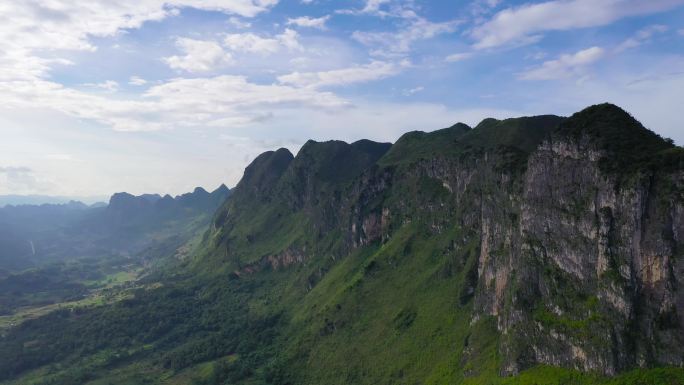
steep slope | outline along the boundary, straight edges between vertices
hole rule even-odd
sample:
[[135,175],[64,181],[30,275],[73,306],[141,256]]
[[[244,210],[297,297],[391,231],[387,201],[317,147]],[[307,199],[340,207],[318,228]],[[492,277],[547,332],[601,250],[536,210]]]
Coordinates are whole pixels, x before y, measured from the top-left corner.
[[591,107],[570,117],[531,155],[518,195],[519,203],[513,204],[516,220],[505,226],[494,216],[482,216],[479,265],[480,290],[476,298],[478,312],[497,316],[497,327],[508,340],[499,346],[504,361],[503,372],[514,373],[533,364],[542,363],[612,374],[631,368],[658,365],[682,365],[684,357],[681,317],[684,311],[679,280],[683,277],[681,241],[684,234],[682,211],[684,180],[682,151],[646,129],[625,112],[611,104]]
[[[320,170],[336,160],[335,150],[319,147],[320,158],[312,158],[313,146],[309,143],[282,173],[269,195],[270,203],[251,207],[252,218],[269,211],[268,220],[245,227],[239,210],[233,212],[234,222],[215,222],[216,246],[223,254],[221,266],[229,266],[240,276],[298,264],[305,291],[294,317],[291,358],[283,359],[284,375],[294,383],[372,383],[377,379],[412,373],[416,381],[448,375],[474,377],[492,371],[510,375],[542,363],[610,375],[635,367],[682,364],[684,356],[681,316],[684,310],[677,277],[682,276],[682,150],[647,130],[625,112],[612,105],[593,106],[566,119],[552,116],[484,121],[474,129],[461,125],[430,133],[406,133],[376,164],[368,163],[336,181]],[[424,341],[428,362],[414,363],[416,345],[408,341]],[[445,344],[428,343],[433,337]]]
[[390,144],[363,140],[351,144],[335,141],[318,143],[313,141],[306,142],[295,158],[285,149],[262,154],[245,170],[245,176],[235,189],[233,195],[218,212],[214,220],[209,259],[201,260],[204,266],[213,268],[258,270],[267,265],[289,265],[302,259],[307,251],[330,249],[332,243],[339,241],[335,235],[339,218],[340,206],[344,206],[347,199],[343,194],[365,170],[372,166],[390,148]]
[[474,128],[461,124],[430,133],[415,132],[404,135],[393,145],[369,142],[308,142],[295,157],[285,149],[264,153],[254,160],[229,198],[216,213],[203,242],[177,272],[167,272],[117,304],[52,314],[9,332],[0,339],[0,372],[17,383],[245,384],[684,384],[682,362],[684,298],[682,294],[684,218],[684,150],[653,134],[615,105],[592,106],[568,118],[546,116],[484,121]]

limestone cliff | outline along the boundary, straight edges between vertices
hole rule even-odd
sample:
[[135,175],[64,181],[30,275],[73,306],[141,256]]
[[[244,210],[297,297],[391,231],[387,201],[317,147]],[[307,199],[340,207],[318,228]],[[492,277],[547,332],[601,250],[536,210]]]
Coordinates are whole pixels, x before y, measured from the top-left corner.
[[[279,153],[264,154],[247,169],[243,180],[216,219],[213,234],[216,257],[240,273],[257,273],[265,268],[282,269],[298,264],[316,265],[318,270],[304,281],[310,290],[341,259],[359,249],[389,245],[397,234],[412,225],[421,230],[410,236],[427,240],[454,234],[439,256],[445,260],[439,274],[447,279],[462,279],[458,292],[451,293],[459,305],[470,310],[470,327],[493,317],[499,334],[497,345],[501,374],[513,374],[540,363],[611,375],[635,367],[684,364],[684,189],[684,151],[646,129],[625,112],[612,105],[598,105],[566,118],[547,116],[485,121],[473,129],[462,123],[433,133],[408,133],[391,147],[366,141],[349,145],[341,142],[307,143],[296,157],[282,156],[275,169],[264,166]],[[477,359],[475,350],[464,348],[463,364]],[[410,257],[411,249],[406,245],[403,252]],[[398,256],[387,263],[400,263]]]

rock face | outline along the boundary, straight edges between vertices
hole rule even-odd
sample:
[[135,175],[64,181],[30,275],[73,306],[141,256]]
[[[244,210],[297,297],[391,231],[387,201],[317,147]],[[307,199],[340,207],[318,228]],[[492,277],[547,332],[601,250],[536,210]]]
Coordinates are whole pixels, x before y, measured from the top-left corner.
[[[682,236],[681,218],[682,202],[672,191],[684,191],[683,172],[668,174],[638,174],[619,186],[614,176],[602,173],[598,163],[605,154],[590,143],[560,138],[544,142],[530,158],[524,181],[518,228],[519,253],[502,266],[490,267],[502,277],[511,276],[510,271],[521,272],[516,281],[501,283],[508,288],[517,288],[508,309],[500,318],[501,330],[519,341],[518,345],[528,344],[525,353],[509,355],[510,371],[539,362],[613,374],[627,368],[656,364],[681,365],[684,355],[681,316],[684,312],[677,278],[682,279],[681,251],[677,251],[678,241]],[[501,304],[498,294],[495,303]]]
[[[598,105],[566,118],[545,116],[504,120],[487,119],[474,129],[462,124],[432,133],[408,133],[392,146],[364,141],[349,145],[341,142],[307,143],[295,158],[285,149],[261,155],[246,171],[233,196],[216,215],[212,235],[216,257],[245,273],[257,273],[264,268],[282,269],[316,260],[337,260],[358,249],[385,244],[410,225],[421,229],[413,236],[430,239],[448,231],[456,235],[446,253],[454,256],[453,268],[465,277],[456,299],[462,306],[472,306],[471,325],[493,316],[499,333],[500,373],[513,374],[539,363],[611,374],[632,368],[662,365],[684,365],[684,177],[684,151],[647,130],[626,113],[613,105]],[[464,360],[473,359],[466,350]]]
[[[512,373],[536,363],[543,363],[612,374],[629,368],[653,365],[682,365],[684,357],[683,315],[681,287],[682,271],[682,194],[684,183],[681,161],[678,168],[664,172],[662,168],[628,174],[606,173],[602,164],[613,156],[586,132],[575,137],[566,135],[562,128],[550,138],[542,142],[530,156],[514,209],[519,215],[516,222],[501,226],[500,216],[483,216],[482,231],[480,288],[477,299],[482,305],[477,311],[498,316],[500,331],[511,341],[501,346],[505,359],[504,372]],[[616,114],[623,120],[626,113],[609,106],[601,106],[607,114]],[[504,252],[497,259],[489,256],[493,243]],[[585,111],[567,123],[584,118]]]

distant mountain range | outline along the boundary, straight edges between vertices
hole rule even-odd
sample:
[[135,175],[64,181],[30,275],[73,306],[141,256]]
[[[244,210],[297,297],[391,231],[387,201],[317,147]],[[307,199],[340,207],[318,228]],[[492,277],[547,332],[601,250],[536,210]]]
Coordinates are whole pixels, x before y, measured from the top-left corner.
[[[55,206],[53,218],[67,217],[54,225],[42,222],[45,208],[19,216],[23,227],[11,226],[28,262],[38,255],[48,259],[98,252],[149,252],[153,255],[177,255],[180,244],[187,252],[150,274],[115,302],[72,309],[64,308],[12,328],[0,337],[0,382],[19,384],[369,385],[374,384],[537,385],[684,385],[684,149],[646,129],[628,113],[612,104],[600,104],[566,117],[548,115],[483,121],[473,128],[461,123],[434,132],[408,132],[392,144],[363,140],[352,143],[308,141],[296,155],[286,149],[264,152],[251,163],[233,191],[222,187],[211,193],[201,190],[178,197],[114,195],[106,208]],[[40,236],[65,223],[56,242]],[[13,209],[4,208],[0,214],[12,219]],[[36,256],[26,247],[33,240]]]
[[87,205],[103,205],[110,198],[106,196],[59,196],[37,195],[0,195],[0,208],[9,205],[32,205],[55,204],[65,204],[73,201],[76,202],[81,202]]
[[11,269],[23,268],[46,262],[72,258],[124,253],[135,253],[154,246],[175,240],[172,244],[179,245],[198,229],[206,225],[214,211],[229,196],[230,191],[224,184],[210,193],[199,187],[192,192],[175,197],[150,194],[136,196],[126,193],[117,193],[110,198],[108,204],[96,204],[89,206],[77,201],[57,204],[25,205],[0,207],[0,268]]

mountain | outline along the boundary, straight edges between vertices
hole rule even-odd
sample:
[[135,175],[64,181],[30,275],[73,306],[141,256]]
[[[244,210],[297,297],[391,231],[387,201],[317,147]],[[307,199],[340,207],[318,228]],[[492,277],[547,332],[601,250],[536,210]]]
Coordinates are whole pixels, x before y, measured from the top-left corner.
[[11,205],[13,206],[24,205],[32,205],[57,204],[65,204],[74,201],[83,202],[87,204],[96,204],[107,199],[104,197],[93,196],[87,197],[71,197],[57,196],[35,195],[0,195],[0,208]]
[[[449,357],[452,363],[459,360],[467,375],[477,375],[482,357],[496,355],[494,365],[500,373],[514,374],[542,363],[612,375],[634,367],[684,364],[684,339],[680,315],[684,313],[684,297],[677,278],[684,277],[681,244],[684,235],[682,150],[649,131],[617,106],[598,104],[566,119],[550,116],[484,121],[472,130],[463,124],[431,133],[407,133],[377,162],[337,162],[323,143],[306,146],[280,175],[268,197],[251,208],[247,219],[241,213],[251,199],[243,194],[263,188],[258,184],[238,186],[224,209],[228,221],[215,220],[215,251],[208,266],[230,265],[240,277],[264,269],[279,269],[300,263],[307,272],[309,306],[317,309],[301,326],[319,323],[324,337],[294,353],[285,366],[302,365],[300,373],[324,375],[311,382],[336,383],[341,376],[375,370],[391,360],[397,349],[406,352],[406,361],[396,360],[386,368],[406,372],[415,357],[406,343],[426,338],[423,332],[443,336],[447,325],[461,324],[450,333],[464,338],[460,341],[441,336],[454,345],[434,357]],[[343,165],[350,178],[334,185],[316,168],[329,162]],[[407,319],[400,338],[388,335],[388,326]],[[338,274],[347,274],[332,292],[329,286]],[[360,252],[369,253],[350,267],[348,260]],[[331,155],[312,162],[308,151]],[[330,354],[346,364],[342,367],[329,363]],[[383,340],[381,349],[364,342]],[[426,372],[414,380],[425,379],[436,372]],[[295,383],[308,379],[294,373]],[[303,172],[297,165],[308,164]],[[451,313],[438,310],[451,307]]]
[[63,204],[25,205],[0,207],[0,268],[15,270],[23,269],[35,263],[37,253],[39,255],[44,239],[46,244],[54,244],[59,239],[63,238],[60,234],[60,229],[69,223],[77,222],[87,215],[88,206],[80,202],[71,202]]
[[173,198],[169,196],[162,197],[157,194],[145,194],[137,196],[126,193],[117,193],[111,197],[108,205],[87,206],[83,203],[74,201],[64,204],[24,205],[0,208],[0,268],[15,270],[51,261],[116,254],[134,254],[156,245],[169,245],[169,241],[176,246],[186,242],[191,235],[208,224],[212,214],[230,194],[230,190],[224,184],[210,194],[199,187],[193,192]]
[[[461,123],[435,132],[409,132],[393,144],[370,142],[307,142],[295,156],[285,149],[267,152],[254,159],[229,197],[216,211],[201,242],[189,246],[188,257],[158,269],[118,302],[52,313],[7,331],[0,340],[0,376],[6,383],[281,384],[684,384],[684,245],[684,149],[654,134],[616,105],[594,105],[567,118],[548,115],[501,120],[487,119],[473,128]],[[130,202],[138,211],[163,199],[154,203]]]

